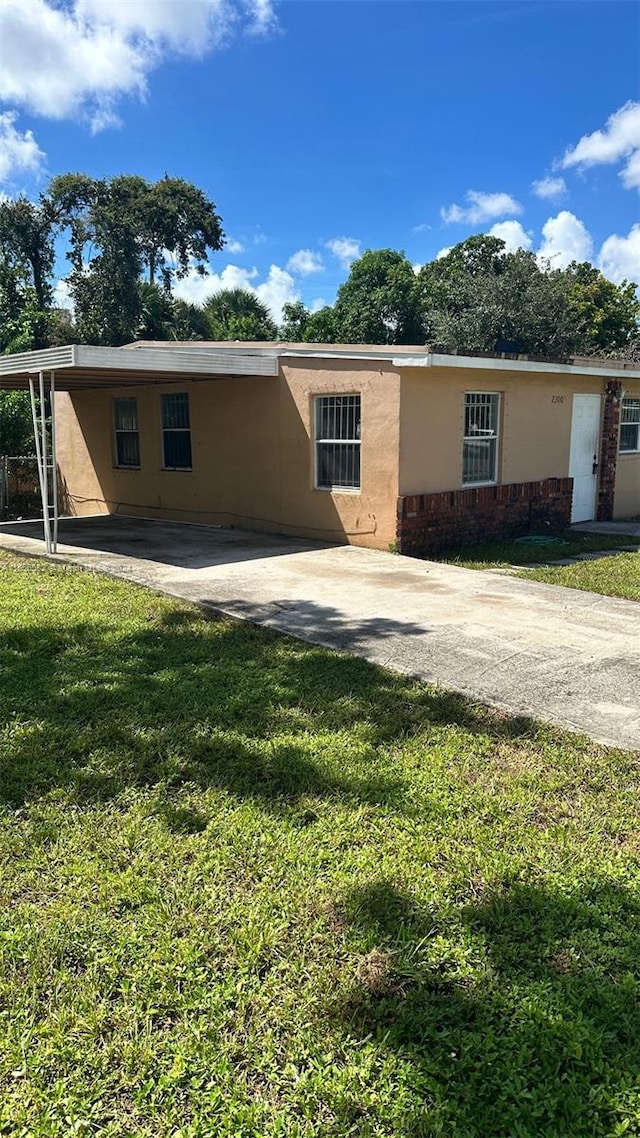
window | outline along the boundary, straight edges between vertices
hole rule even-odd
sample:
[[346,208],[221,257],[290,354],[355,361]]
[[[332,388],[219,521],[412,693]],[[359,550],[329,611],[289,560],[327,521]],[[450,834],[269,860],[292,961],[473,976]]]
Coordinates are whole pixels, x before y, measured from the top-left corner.
[[137,402],[135,398],[115,398],[114,403],[114,418],[116,463],[117,467],[140,468],[140,452],[137,407]]
[[162,411],[163,463],[164,469],[178,469],[182,470],[191,469],[192,459],[189,408],[189,398],[187,393],[173,394],[161,395]]
[[490,483],[496,481],[497,463],[497,446],[500,396],[496,394],[482,393],[466,393],[465,398],[465,420],[463,450],[463,483]]
[[640,398],[627,398],[622,400],[620,442],[620,452],[635,452],[640,451]]
[[361,485],[360,454],[361,412],[361,395],[339,395],[335,396],[317,396],[315,403],[316,489],[358,490]]

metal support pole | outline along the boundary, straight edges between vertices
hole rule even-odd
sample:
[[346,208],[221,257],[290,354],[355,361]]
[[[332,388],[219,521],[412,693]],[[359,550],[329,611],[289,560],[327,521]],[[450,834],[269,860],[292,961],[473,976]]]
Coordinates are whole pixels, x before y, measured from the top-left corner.
[[51,418],[51,445],[52,467],[53,491],[53,537],[52,552],[57,554],[58,532],[58,473],[57,466],[56,433],[55,392],[55,371],[50,372],[50,396]]
[[50,516],[49,493],[48,450],[47,444],[46,411],[44,373],[40,371],[39,376],[40,410],[40,416],[42,439],[42,459],[44,494],[45,517],[45,538],[46,550],[49,555],[52,551]]
[[49,520],[48,487],[46,479],[45,464],[43,460],[43,440],[41,432],[41,426],[44,421],[43,388],[43,376],[40,372],[41,412],[38,416],[34,380],[30,375],[29,384],[37,462],[38,474],[43,512],[44,539],[47,553],[51,553],[51,542]]

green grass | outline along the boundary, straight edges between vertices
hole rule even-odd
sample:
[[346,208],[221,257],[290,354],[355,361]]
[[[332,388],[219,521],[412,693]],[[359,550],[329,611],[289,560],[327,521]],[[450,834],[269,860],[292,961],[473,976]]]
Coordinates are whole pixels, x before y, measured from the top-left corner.
[[513,574],[523,578],[633,600],[640,600],[640,543],[637,552],[621,553],[563,566],[548,563],[588,552],[605,552],[613,548],[635,545],[637,539],[615,535],[584,535],[570,534],[561,540],[529,544],[512,541],[488,543],[453,552],[440,559],[450,563],[473,569],[503,568],[510,569],[520,566],[535,566]]
[[519,572],[518,576],[534,580],[636,601],[640,601],[640,551],[632,553],[624,553],[591,561],[574,563],[568,566],[548,566]]
[[538,1137],[575,1138],[640,1134],[640,937],[638,757],[605,749],[526,720],[514,719],[364,663],[241,624],[216,619],[126,583],[5,556],[0,563],[0,1134],[24,1138],[85,1135],[190,1138],[436,1138]]
[[512,540],[482,543],[456,550],[442,556],[439,560],[474,569],[501,568],[529,565],[545,565],[549,562],[578,556],[583,553],[612,551],[637,544],[640,552],[640,542],[632,537],[616,535],[599,535],[570,533],[560,538],[531,542]]

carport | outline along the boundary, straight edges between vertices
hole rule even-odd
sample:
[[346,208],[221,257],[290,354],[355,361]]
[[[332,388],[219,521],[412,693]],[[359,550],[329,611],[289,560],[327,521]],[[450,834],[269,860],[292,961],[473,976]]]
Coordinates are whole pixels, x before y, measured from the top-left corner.
[[[59,510],[56,448],[56,391],[74,391],[163,384],[188,380],[192,382],[239,376],[278,376],[278,350],[242,351],[220,351],[190,345],[178,348],[155,348],[139,347],[113,348],[84,345],[69,345],[61,347],[4,356],[0,356],[0,390],[28,390],[30,394],[38,474],[43,514],[44,540],[47,554],[57,553]],[[50,430],[47,429],[47,401],[50,408]]]

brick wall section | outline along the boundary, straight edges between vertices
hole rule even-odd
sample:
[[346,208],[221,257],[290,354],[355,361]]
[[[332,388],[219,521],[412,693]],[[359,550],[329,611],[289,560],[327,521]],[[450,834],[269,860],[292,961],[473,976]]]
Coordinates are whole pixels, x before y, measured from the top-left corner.
[[456,547],[491,540],[508,539],[532,533],[560,533],[570,525],[573,480],[552,478],[541,481],[462,489],[456,491],[399,497],[397,507],[397,541],[399,552],[419,556],[434,554]]
[[609,521],[613,519],[616,474],[619,442],[619,432],[621,411],[622,383],[617,380],[610,380],[606,383],[599,467],[597,521]]

